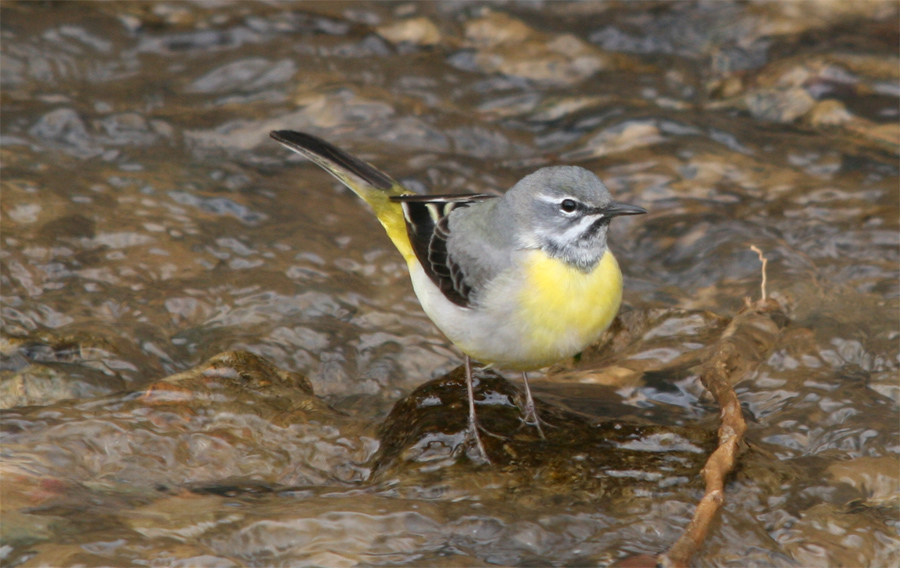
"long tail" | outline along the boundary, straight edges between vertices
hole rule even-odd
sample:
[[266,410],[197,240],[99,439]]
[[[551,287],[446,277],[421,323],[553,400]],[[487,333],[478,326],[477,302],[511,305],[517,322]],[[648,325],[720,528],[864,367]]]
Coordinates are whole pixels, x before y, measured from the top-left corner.
[[401,204],[390,200],[391,196],[407,195],[412,193],[388,175],[369,164],[350,155],[322,139],[305,133],[287,130],[270,132],[270,137],[290,149],[303,155],[330,173],[370,205],[396,247],[408,262],[416,257],[407,233]]

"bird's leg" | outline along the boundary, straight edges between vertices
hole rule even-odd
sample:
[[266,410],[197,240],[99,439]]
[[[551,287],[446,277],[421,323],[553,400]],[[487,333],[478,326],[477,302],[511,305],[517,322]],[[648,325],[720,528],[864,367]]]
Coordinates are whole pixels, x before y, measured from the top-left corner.
[[466,382],[468,394],[469,410],[467,436],[472,439],[481,458],[489,465],[492,463],[485,450],[478,431],[479,427],[477,421],[475,410],[472,366],[470,357],[466,355],[464,361],[465,366]]
[[542,439],[546,439],[541,426],[541,421],[536,411],[534,400],[531,393],[526,373],[522,371],[522,377],[524,382],[526,398],[523,421],[527,424],[535,426],[541,438]]

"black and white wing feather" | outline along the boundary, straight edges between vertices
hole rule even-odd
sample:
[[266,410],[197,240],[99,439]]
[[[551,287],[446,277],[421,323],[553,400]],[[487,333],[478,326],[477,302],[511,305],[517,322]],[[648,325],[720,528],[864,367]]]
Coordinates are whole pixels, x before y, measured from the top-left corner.
[[488,194],[471,194],[467,195],[430,195],[424,196],[414,195],[392,196],[390,200],[401,203],[409,238],[416,256],[431,280],[451,302],[462,307],[470,307],[472,290],[462,266],[450,253],[447,246],[450,235],[449,216],[456,209],[496,197]]

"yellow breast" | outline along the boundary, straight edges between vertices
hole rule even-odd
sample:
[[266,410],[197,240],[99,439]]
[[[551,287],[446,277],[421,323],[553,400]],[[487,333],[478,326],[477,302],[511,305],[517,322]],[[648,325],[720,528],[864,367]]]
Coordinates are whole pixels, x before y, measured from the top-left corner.
[[622,274],[613,253],[607,251],[593,272],[585,273],[540,251],[533,251],[526,260],[524,276],[528,285],[521,289],[520,306],[521,324],[526,333],[522,333],[528,343],[527,350],[535,355],[529,366],[536,367],[545,366],[566,357],[575,355],[597,339],[601,333],[608,328],[619,309],[622,297]]

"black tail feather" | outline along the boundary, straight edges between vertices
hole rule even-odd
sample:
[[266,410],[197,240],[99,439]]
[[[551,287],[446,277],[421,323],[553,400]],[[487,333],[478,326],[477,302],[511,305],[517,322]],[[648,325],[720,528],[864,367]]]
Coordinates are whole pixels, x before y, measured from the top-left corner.
[[337,165],[375,187],[384,190],[390,189],[394,184],[393,180],[388,176],[367,163],[346,153],[328,142],[312,135],[300,132],[287,130],[280,130],[270,132],[270,137],[281,143],[306,155],[314,155]]

